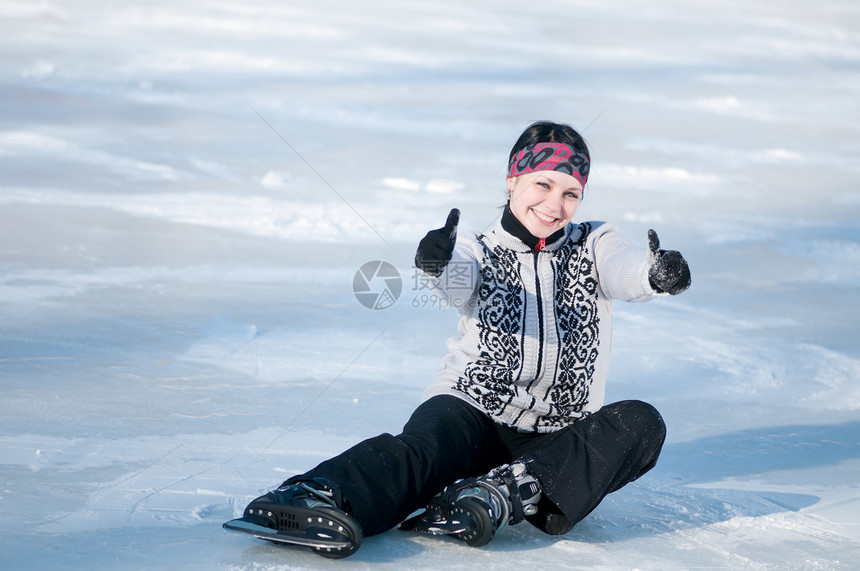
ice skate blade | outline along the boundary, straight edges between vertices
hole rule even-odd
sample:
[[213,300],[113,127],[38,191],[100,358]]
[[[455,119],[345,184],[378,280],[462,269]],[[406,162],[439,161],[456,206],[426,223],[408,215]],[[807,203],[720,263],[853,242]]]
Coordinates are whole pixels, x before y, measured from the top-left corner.
[[462,533],[469,529],[473,522],[464,514],[453,514],[448,518],[444,518],[430,520],[425,518],[425,514],[419,514],[401,523],[398,527],[399,530],[406,531],[412,531],[437,535],[450,535]]
[[347,541],[342,541],[320,537],[311,538],[304,535],[296,535],[283,532],[259,525],[241,518],[237,518],[229,521],[223,524],[223,528],[234,531],[250,534],[260,539],[282,543],[307,547],[318,549],[345,549],[353,547],[353,544]]

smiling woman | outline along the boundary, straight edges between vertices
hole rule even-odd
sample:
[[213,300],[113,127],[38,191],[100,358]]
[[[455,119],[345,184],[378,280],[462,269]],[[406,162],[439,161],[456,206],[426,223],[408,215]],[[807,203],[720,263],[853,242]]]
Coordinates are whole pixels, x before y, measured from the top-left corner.
[[[309,471],[288,479],[277,489],[249,503],[242,518],[225,523],[225,527],[277,541],[307,546],[328,557],[345,557],[358,550],[364,537],[382,533],[401,522],[400,529],[452,535],[473,547],[486,545],[503,526],[527,521],[549,535],[565,534],[612,492],[645,474],[656,464],[666,434],[663,420],[651,404],[630,400],[604,405],[612,324],[612,300],[645,301],[666,293],[678,294],[689,285],[689,273],[668,271],[687,264],[678,252],[663,252],[654,233],[650,255],[638,248],[614,226],[598,222],[571,223],[587,181],[590,159],[584,141],[571,126],[542,122],[528,127],[510,153],[507,182],[511,197],[500,220],[488,231],[457,238],[459,209],[452,209],[443,228],[429,232],[417,247],[416,266],[425,273],[429,287],[460,312],[459,337],[448,341],[450,351],[400,435],[383,434],[366,440]],[[406,517],[426,504],[426,511],[403,522]]]

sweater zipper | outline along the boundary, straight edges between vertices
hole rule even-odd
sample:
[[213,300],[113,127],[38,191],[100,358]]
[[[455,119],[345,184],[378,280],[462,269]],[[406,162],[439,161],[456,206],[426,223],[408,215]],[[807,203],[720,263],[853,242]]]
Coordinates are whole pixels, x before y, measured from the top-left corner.
[[[543,306],[538,269],[538,262],[539,252],[533,251],[535,276],[535,292],[536,306],[538,318],[538,338],[537,361],[535,376],[525,389],[528,393],[534,385],[539,381],[543,364],[544,323],[542,306]],[[534,407],[536,400],[532,395],[531,403],[522,409],[513,421],[512,425],[518,425],[522,417]]]

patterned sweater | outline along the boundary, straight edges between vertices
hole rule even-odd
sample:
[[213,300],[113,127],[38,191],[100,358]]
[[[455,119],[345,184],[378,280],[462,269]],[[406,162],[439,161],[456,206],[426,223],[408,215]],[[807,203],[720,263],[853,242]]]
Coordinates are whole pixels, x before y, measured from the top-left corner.
[[612,300],[646,301],[659,295],[649,285],[646,252],[633,244],[616,226],[599,221],[567,225],[561,238],[537,253],[518,238],[506,231],[499,220],[487,233],[459,237],[452,259],[439,277],[431,280],[435,293],[460,312],[458,336],[447,340],[449,354],[444,358],[423,398],[449,394],[467,401],[499,422],[525,432],[554,432],[595,411],[603,405],[609,363],[612,329]]

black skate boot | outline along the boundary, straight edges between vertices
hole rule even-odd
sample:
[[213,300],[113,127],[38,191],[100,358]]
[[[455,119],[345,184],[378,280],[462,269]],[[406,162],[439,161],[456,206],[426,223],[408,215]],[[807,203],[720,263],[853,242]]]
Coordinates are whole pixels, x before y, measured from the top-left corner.
[[527,470],[523,463],[500,466],[482,477],[460,480],[449,486],[429,503],[425,511],[401,524],[400,529],[450,535],[464,541],[470,546],[479,547],[487,544],[494,536],[497,531],[506,525],[520,523],[526,516],[538,513],[537,503],[542,495],[538,482]]
[[246,507],[243,517],[227,522],[222,526],[228,529],[244,532],[266,540],[309,547],[320,555],[330,558],[342,558],[351,555],[360,547],[363,538],[361,528],[350,515],[338,507],[335,490],[321,483],[311,481],[285,485],[254,500]]

